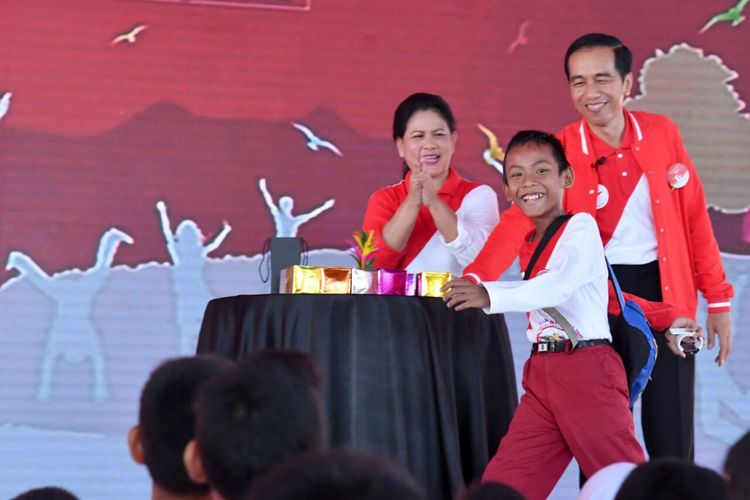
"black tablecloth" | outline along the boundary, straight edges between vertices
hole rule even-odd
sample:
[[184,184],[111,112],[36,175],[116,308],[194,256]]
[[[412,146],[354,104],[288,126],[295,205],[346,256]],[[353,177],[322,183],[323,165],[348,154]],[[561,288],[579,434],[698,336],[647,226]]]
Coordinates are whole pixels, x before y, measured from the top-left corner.
[[489,316],[478,310],[456,312],[447,308],[439,298],[357,295],[256,295],[220,298],[210,301],[205,312],[198,345],[198,353],[215,353],[236,359],[251,351],[268,347],[297,349],[313,354],[324,376],[324,405],[327,415],[327,444],[333,447],[345,447],[388,455],[405,465],[426,490],[430,499],[449,498],[465,484],[480,476],[506,430],[518,401],[511,350],[504,319],[499,315]]

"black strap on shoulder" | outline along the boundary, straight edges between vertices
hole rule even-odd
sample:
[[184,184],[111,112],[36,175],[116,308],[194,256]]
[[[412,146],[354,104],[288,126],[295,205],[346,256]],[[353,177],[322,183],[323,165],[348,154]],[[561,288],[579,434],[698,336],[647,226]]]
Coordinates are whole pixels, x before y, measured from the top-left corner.
[[531,257],[527,267],[524,273],[523,279],[526,280],[530,279],[533,268],[542,252],[549,242],[565,221],[571,218],[573,214],[565,214],[556,218],[548,227],[545,231],[534,252]]

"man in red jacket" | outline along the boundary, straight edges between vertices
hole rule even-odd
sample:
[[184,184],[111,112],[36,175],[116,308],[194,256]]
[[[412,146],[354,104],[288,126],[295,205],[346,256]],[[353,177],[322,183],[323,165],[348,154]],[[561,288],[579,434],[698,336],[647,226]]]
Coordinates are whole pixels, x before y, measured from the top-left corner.
[[[697,290],[702,292],[708,303],[707,333],[709,350],[718,338],[719,350],[716,361],[721,367],[731,351],[732,339],[730,305],[733,289],[726,279],[705,203],[703,188],[675,124],[665,116],[625,110],[623,104],[632,87],[631,52],[616,37],[600,34],[587,34],[574,41],[565,55],[565,69],[573,102],[583,118],[565,127],[557,134],[575,173],[575,184],[566,192],[564,204],[567,213],[587,212],[596,218],[607,256],[624,291],[655,301],[663,301],[676,305],[681,315],[696,318]],[[671,354],[666,344],[667,332],[656,335],[660,351],[650,382],[642,397],[642,422],[646,448],[651,458],[670,456],[693,459],[694,357],[681,358]],[[466,267],[464,277],[476,283],[497,280],[517,256],[524,236],[530,229],[529,223],[517,207],[513,206],[504,212],[485,246],[473,263]]]

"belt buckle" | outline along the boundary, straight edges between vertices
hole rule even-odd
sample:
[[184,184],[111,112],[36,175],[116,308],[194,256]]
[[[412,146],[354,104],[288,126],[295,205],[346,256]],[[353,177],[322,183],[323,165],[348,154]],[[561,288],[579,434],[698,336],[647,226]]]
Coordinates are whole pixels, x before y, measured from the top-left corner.
[[549,344],[546,342],[542,342],[544,343],[538,343],[538,352],[548,352],[548,348]]

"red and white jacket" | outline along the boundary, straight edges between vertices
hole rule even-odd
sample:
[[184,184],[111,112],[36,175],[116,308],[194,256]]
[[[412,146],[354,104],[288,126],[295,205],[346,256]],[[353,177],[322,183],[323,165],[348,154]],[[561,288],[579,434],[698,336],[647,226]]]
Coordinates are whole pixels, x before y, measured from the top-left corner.
[[[710,312],[729,311],[733,289],[726,279],[718,247],[708,214],[702,184],[681,139],[677,126],[668,117],[642,112],[630,112],[625,110],[626,119],[631,121],[635,134],[632,150],[635,159],[648,181],[656,237],[663,301],[677,306],[679,314],[694,318],[697,306],[697,290],[701,291],[707,300]],[[475,282],[494,281],[508,268],[518,254],[525,235],[532,227],[531,223],[515,205],[501,214],[501,218],[478,257],[465,270],[465,276]],[[567,157],[575,173],[575,182],[564,196],[564,208],[568,213],[586,212],[595,216],[598,185],[598,175],[595,165],[596,159],[588,140],[585,121],[581,120],[569,125],[558,133],[558,137],[563,143]],[[683,187],[674,189],[668,181],[668,169],[681,162],[687,169],[689,180]]]
[[[543,338],[556,334],[563,338],[569,338],[563,328],[542,309],[554,307],[570,322],[580,340],[601,339],[611,340],[607,314],[619,314],[620,310],[617,300],[610,300],[615,293],[608,279],[608,273],[604,257],[604,251],[596,222],[589,213],[578,213],[568,220],[556,233],[541,253],[530,278],[525,281],[491,281],[482,283],[490,298],[490,306],[484,310],[489,314],[511,312],[528,312],[529,324],[526,337],[532,342],[538,342]],[[639,302],[654,328],[661,330],[668,328],[676,315],[676,309],[666,304],[651,302],[629,296]],[[523,244],[520,254],[521,269],[525,269],[539,241],[529,243],[527,238]]]
[[382,230],[408,195],[410,171],[401,183],[380,189],[370,196],[362,228],[367,232],[374,230],[374,239],[379,251],[375,255],[375,268],[405,269],[411,272],[433,271],[450,272],[457,276],[461,275],[465,266],[473,261],[487,240],[488,235],[499,219],[497,196],[489,186],[462,179],[452,167],[438,194],[442,201],[456,213],[458,235],[452,242],[446,242],[437,230],[428,208],[424,206],[420,207],[416,223],[403,251],[399,252],[389,247],[382,237]]

